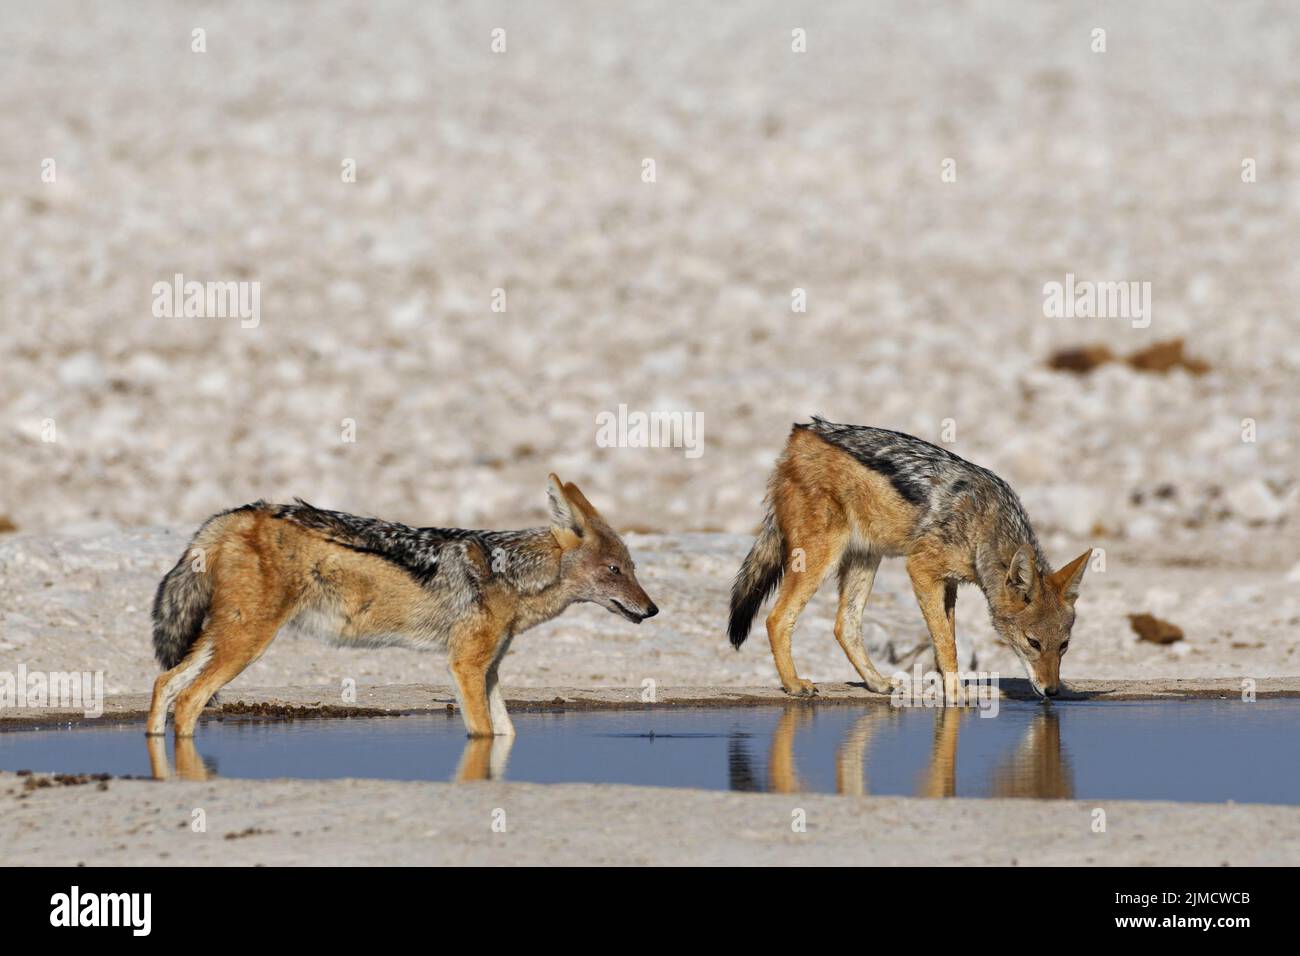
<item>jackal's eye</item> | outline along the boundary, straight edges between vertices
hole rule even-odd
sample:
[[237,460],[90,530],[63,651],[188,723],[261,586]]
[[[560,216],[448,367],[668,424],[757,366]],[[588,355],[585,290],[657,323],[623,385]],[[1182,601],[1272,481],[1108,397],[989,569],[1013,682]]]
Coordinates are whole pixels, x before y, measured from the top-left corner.
[[617,575],[621,574],[621,570],[619,566],[610,564],[607,569],[613,574]]
[[1041,646],[1040,642],[1032,638],[1027,639],[1029,646],[1036,651],[1041,651]]
[[1063,642],[1059,650],[1060,654],[1064,655],[1067,650],[1069,645],[1069,640]]

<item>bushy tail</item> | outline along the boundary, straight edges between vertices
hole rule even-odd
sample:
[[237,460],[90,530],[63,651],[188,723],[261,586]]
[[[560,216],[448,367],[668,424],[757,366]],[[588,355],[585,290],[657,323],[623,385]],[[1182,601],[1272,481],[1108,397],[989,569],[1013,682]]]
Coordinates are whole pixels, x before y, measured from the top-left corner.
[[747,638],[753,619],[765,600],[781,581],[784,569],[784,541],[773,513],[769,509],[757,538],[741,566],[733,583],[730,608],[729,635],[731,644],[738,649]]
[[163,578],[157,590],[153,607],[153,641],[156,658],[164,669],[169,670],[179,664],[197,640],[211,603],[212,589],[210,575],[205,571],[196,570],[192,567],[188,549],[178,562]]

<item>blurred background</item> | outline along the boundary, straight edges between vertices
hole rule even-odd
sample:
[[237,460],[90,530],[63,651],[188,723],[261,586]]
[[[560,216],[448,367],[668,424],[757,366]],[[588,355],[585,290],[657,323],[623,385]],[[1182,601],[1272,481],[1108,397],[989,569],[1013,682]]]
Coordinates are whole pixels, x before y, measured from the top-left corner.
[[[1296,485],[1300,187],[1300,11],[1294,4],[958,2],[169,3],[96,4],[53,1],[0,4],[0,236],[0,527],[24,533],[197,523],[212,512],[256,498],[287,498],[419,524],[507,527],[542,522],[546,472],[578,482],[617,527],[647,532],[752,531],[767,475],[792,423],[813,415],[910,431],[997,471],[1019,491],[1056,562],[1092,544],[1153,564],[1288,570],[1300,557]],[[1151,323],[1044,315],[1044,284],[1076,280],[1151,283]],[[261,319],[155,317],[152,288],[179,273],[190,280],[258,282]],[[597,416],[618,409],[701,413],[704,450],[598,447]]]

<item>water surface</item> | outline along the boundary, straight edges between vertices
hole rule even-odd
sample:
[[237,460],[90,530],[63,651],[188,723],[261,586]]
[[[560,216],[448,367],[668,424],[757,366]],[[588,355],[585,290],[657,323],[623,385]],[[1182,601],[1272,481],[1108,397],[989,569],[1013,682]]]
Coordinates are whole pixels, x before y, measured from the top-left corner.
[[596,782],[724,790],[976,797],[1003,796],[1058,798],[1300,803],[1300,764],[1295,755],[1300,734],[1300,700],[1193,701],[1035,703],[1003,700],[998,716],[984,719],[972,710],[795,704],[783,706],[514,714],[518,735],[514,740],[467,741],[459,716],[441,716],[281,721],[233,719],[203,721],[193,745],[143,737],[143,723],[0,732],[0,769],[54,772],[252,778],[375,778],[409,780],[470,780],[491,777],[530,782]]

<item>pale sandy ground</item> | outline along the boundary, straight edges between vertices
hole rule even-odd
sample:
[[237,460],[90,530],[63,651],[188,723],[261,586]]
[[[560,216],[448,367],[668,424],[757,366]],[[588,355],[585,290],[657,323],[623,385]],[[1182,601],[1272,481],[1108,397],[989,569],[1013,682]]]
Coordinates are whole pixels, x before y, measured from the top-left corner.
[[[370,780],[170,783],[112,780],[104,791],[95,784],[47,787],[23,797],[24,778],[0,772],[0,837],[8,864],[374,865],[963,865],[1199,865],[1244,864],[1293,865],[1300,856],[1300,808],[1082,801],[862,799],[810,794],[792,796],[582,785],[396,783]],[[1092,832],[1093,810],[1106,810],[1107,833]],[[793,810],[806,811],[807,832],[792,832]],[[206,833],[191,831],[196,808],[206,812]],[[504,811],[505,834],[491,830],[496,811]]]

